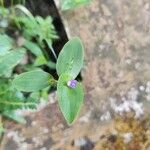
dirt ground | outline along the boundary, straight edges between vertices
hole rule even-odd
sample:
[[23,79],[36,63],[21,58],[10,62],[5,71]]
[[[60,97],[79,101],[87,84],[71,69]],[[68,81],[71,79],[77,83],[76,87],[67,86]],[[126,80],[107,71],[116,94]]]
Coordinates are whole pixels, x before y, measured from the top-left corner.
[[[145,141],[149,139],[149,128],[146,126],[149,126],[150,88],[150,8],[150,0],[92,0],[90,5],[78,8],[77,9],[65,12],[60,12],[67,31],[69,36],[78,36],[83,40],[85,47],[85,64],[81,74],[85,90],[85,100],[80,115],[76,121],[72,126],[68,126],[63,119],[58,107],[56,94],[55,92],[49,95],[49,104],[41,103],[37,111],[35,112],[26,112],[27,124],[24,126],[10,122],[6,122],[6,131],[1,146],[1,150],[83,150],[144,150],[148,150],[150,147],[146,146],[142,148],[137,146],[138,141],[136,139],[136,144],[131,144],[131,147],[122,147],[117,149],[114,145],[108,148],[104,147],[102,148],[100,143],[102,138],[111,132],[115,135],[116,130],[122,133],[122,131],[116,127],[116,121],[118,116],[122,116],[118,124],[123,128],[126,126],[126,122],[133,122],[128,120],[124,114],[133,113],[132,118],[139,122],[133,121],[134,131],[147,138]],[[127,128],[122,135],[124,138],[124,143],[126,143],[127,137],[131,137],[131,130]],[[113,143],[117,139],[113,136],[110,141]],[[58,7],[59,9],[59,1],[56,0]],[[143,119],[145,119],[147,123],[143,123]],[[139,137],[137,133],[135,137]]]

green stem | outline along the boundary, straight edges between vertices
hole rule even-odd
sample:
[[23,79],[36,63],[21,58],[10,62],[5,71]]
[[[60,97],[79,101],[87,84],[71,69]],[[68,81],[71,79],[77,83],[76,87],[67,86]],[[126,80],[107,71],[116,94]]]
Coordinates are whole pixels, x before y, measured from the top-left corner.
[[11,0],[11,7],[13,7],[13,0]]
[[46,39],[46,42],[48,46],[55,58],[57,61],[57,57],[55,52],[52,46],[52,42],[51,41]]
[[1,6],[4,7],[4,1],[2,0],[0,0]]
[[57,79],[56,81],[53,77],[53,79],[49,80],[50,85],[54,87],[57,87]]
[[4,101],[0,101],[1,104],[3,104],[15,106],[35,106],[35,103],[27,102],[29,103],[18,102],[14,102]]
[[49,56],[45,48],[44,44],[38,41],[38,38],[37,40],[38,42],[44,56],[47,61],[49,61]]
[[57,60],[57,57],[55,52],[52,46],[52,45],[48,48],[50,48],[56,60]]
[[13,0],[11,0],[11,6],[12,14],[12,18],[16,18],[15,9],[13,5],[14,4]]

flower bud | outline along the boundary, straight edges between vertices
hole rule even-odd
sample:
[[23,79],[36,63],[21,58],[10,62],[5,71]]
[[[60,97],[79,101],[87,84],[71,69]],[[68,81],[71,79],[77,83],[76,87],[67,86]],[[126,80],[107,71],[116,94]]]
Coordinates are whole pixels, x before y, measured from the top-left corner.
[[73,88],[75,88],[77,85],[77,81],[75,80],[69,80],[67,83],[68,87]]

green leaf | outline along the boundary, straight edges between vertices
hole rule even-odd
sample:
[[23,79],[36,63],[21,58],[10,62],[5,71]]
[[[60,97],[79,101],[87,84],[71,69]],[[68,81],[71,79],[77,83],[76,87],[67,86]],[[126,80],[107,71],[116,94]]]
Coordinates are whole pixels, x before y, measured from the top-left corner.
[[51,40],[47,39],[44,41],[46,41],[48,46],[53,54],[55,58],[56,60],[57,58],[56,54],[52,46],[52,40],[50,39]]
[[11,38],[4,34],[0,34],[0,56],[6,54],[13,46],[13,40]]
[[8,79],[0,79],[0,111],[2,112],[7,110],[11,110],[12,112],[12,110],[21,109],[35,109],[37,105],[38,101],[38,98],[35,98],[30,96],[27,98],[25,98],[23,94],[15,89],[10,85],[12,85],[11,81],[8,81]]
[[57,63],[56,66],[57,73],[59,76],[64,73],[65,73],[69,74],[72,78],[76,78],[80,71],[83,65],[84,54],[84,50],[81,40],[79,38],[75,37],[76,38],[73,38],[66,43],[60,53],[58,57]]
[[80,83],[77,83],[77,84],[76,88],[71,88],[67,86],[67,82],[72,79],[71,78],[71,77],[66,74],[62,74],[59,79],[58,81],[57,88],[58,100],[60,108],[68,124],[70,124],[74,121],[78,114],[84,99],[83,89]]
[[25,47],[32,53],[36,56],[38,57],[38,56],[42,55],[42,51],[38,45],[36,43],[26,40],[24,44]]
[[37,66],[35,67],[45,65],[49,67],[51,69],[56,69],[56,64],[53,62],[49,60],[48,62],[43,55],[41,55],[37,57],[34,63],[34,66]]
[[25,50],[20,48],[20,49],[13,50],[3,56],[0,56],[0,76],[7,74],[9,71],[10,73],[10,69],[12,69],[23,59],[25,52]]
[[39,66],[45,65],[49,67],[51,69],[56,69],[56,64],[53,62],[49,60],[48,62],[43,55],[41,55],[37,57],[34,63],[34,66],[38,67]]
[[56,64],[54,62],[50,61],[49,61],[45,64],[51,69],[56,69]]
[[45,72],[41,70],[34,70],[36,71],[31,71],[23,73],[17,76],[13,81],[13,86],[17,89],[21,91],[30,92],[38,91],[45,88],[49,86],[52,80],[54,80],[52,76],[46,72]]
[[43,42],[43,41],[47,39],[51,41],[52,43],[55,39],[59,39],[58,38],[55,28],[53,24],[53,21],[51,17],[49,16],[45,18],[40,17],[42,16],[37,16],[33,18],[30,18],[26,16],[20,16],[22,17],[17,17],[17,20],[20,25],[21,23],[21,29],[22,27],[24,37],[29,40],[33,39],[34,37],[40,45],[42,48]]
[[89,2],[92,0],[62,0],[61,7],[62,10],[66,10],[74,8],[82,5],[89,4]]
[[12,111],[6,110],[8,111],[4,111],[2,114],[6,117],[15,121],[21,124],[25,124],[26,122],[25,118],[19,115],[14,111]]
[[47,63],[47,61],[43,55],[41,55],[37,57],[34,63],[34,66],[39,66],[43,65]]

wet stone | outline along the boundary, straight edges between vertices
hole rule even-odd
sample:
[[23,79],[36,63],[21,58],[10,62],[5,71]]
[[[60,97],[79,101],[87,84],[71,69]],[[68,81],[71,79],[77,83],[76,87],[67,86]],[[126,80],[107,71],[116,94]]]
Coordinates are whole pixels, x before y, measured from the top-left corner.
[[17,150],[18,146],[17,145],[13,140],[8,140],[10,141],[7,141],[5,148],[5,150],[11,150],[9,149],[16,150]]
[[72,146],[77,147],[81,148],[79,149],[82,150],[92,150],[94,148],[94,144],[89,138],[85,137],[84,138],[80,138],[76,139],[73,141],[72,142]]

